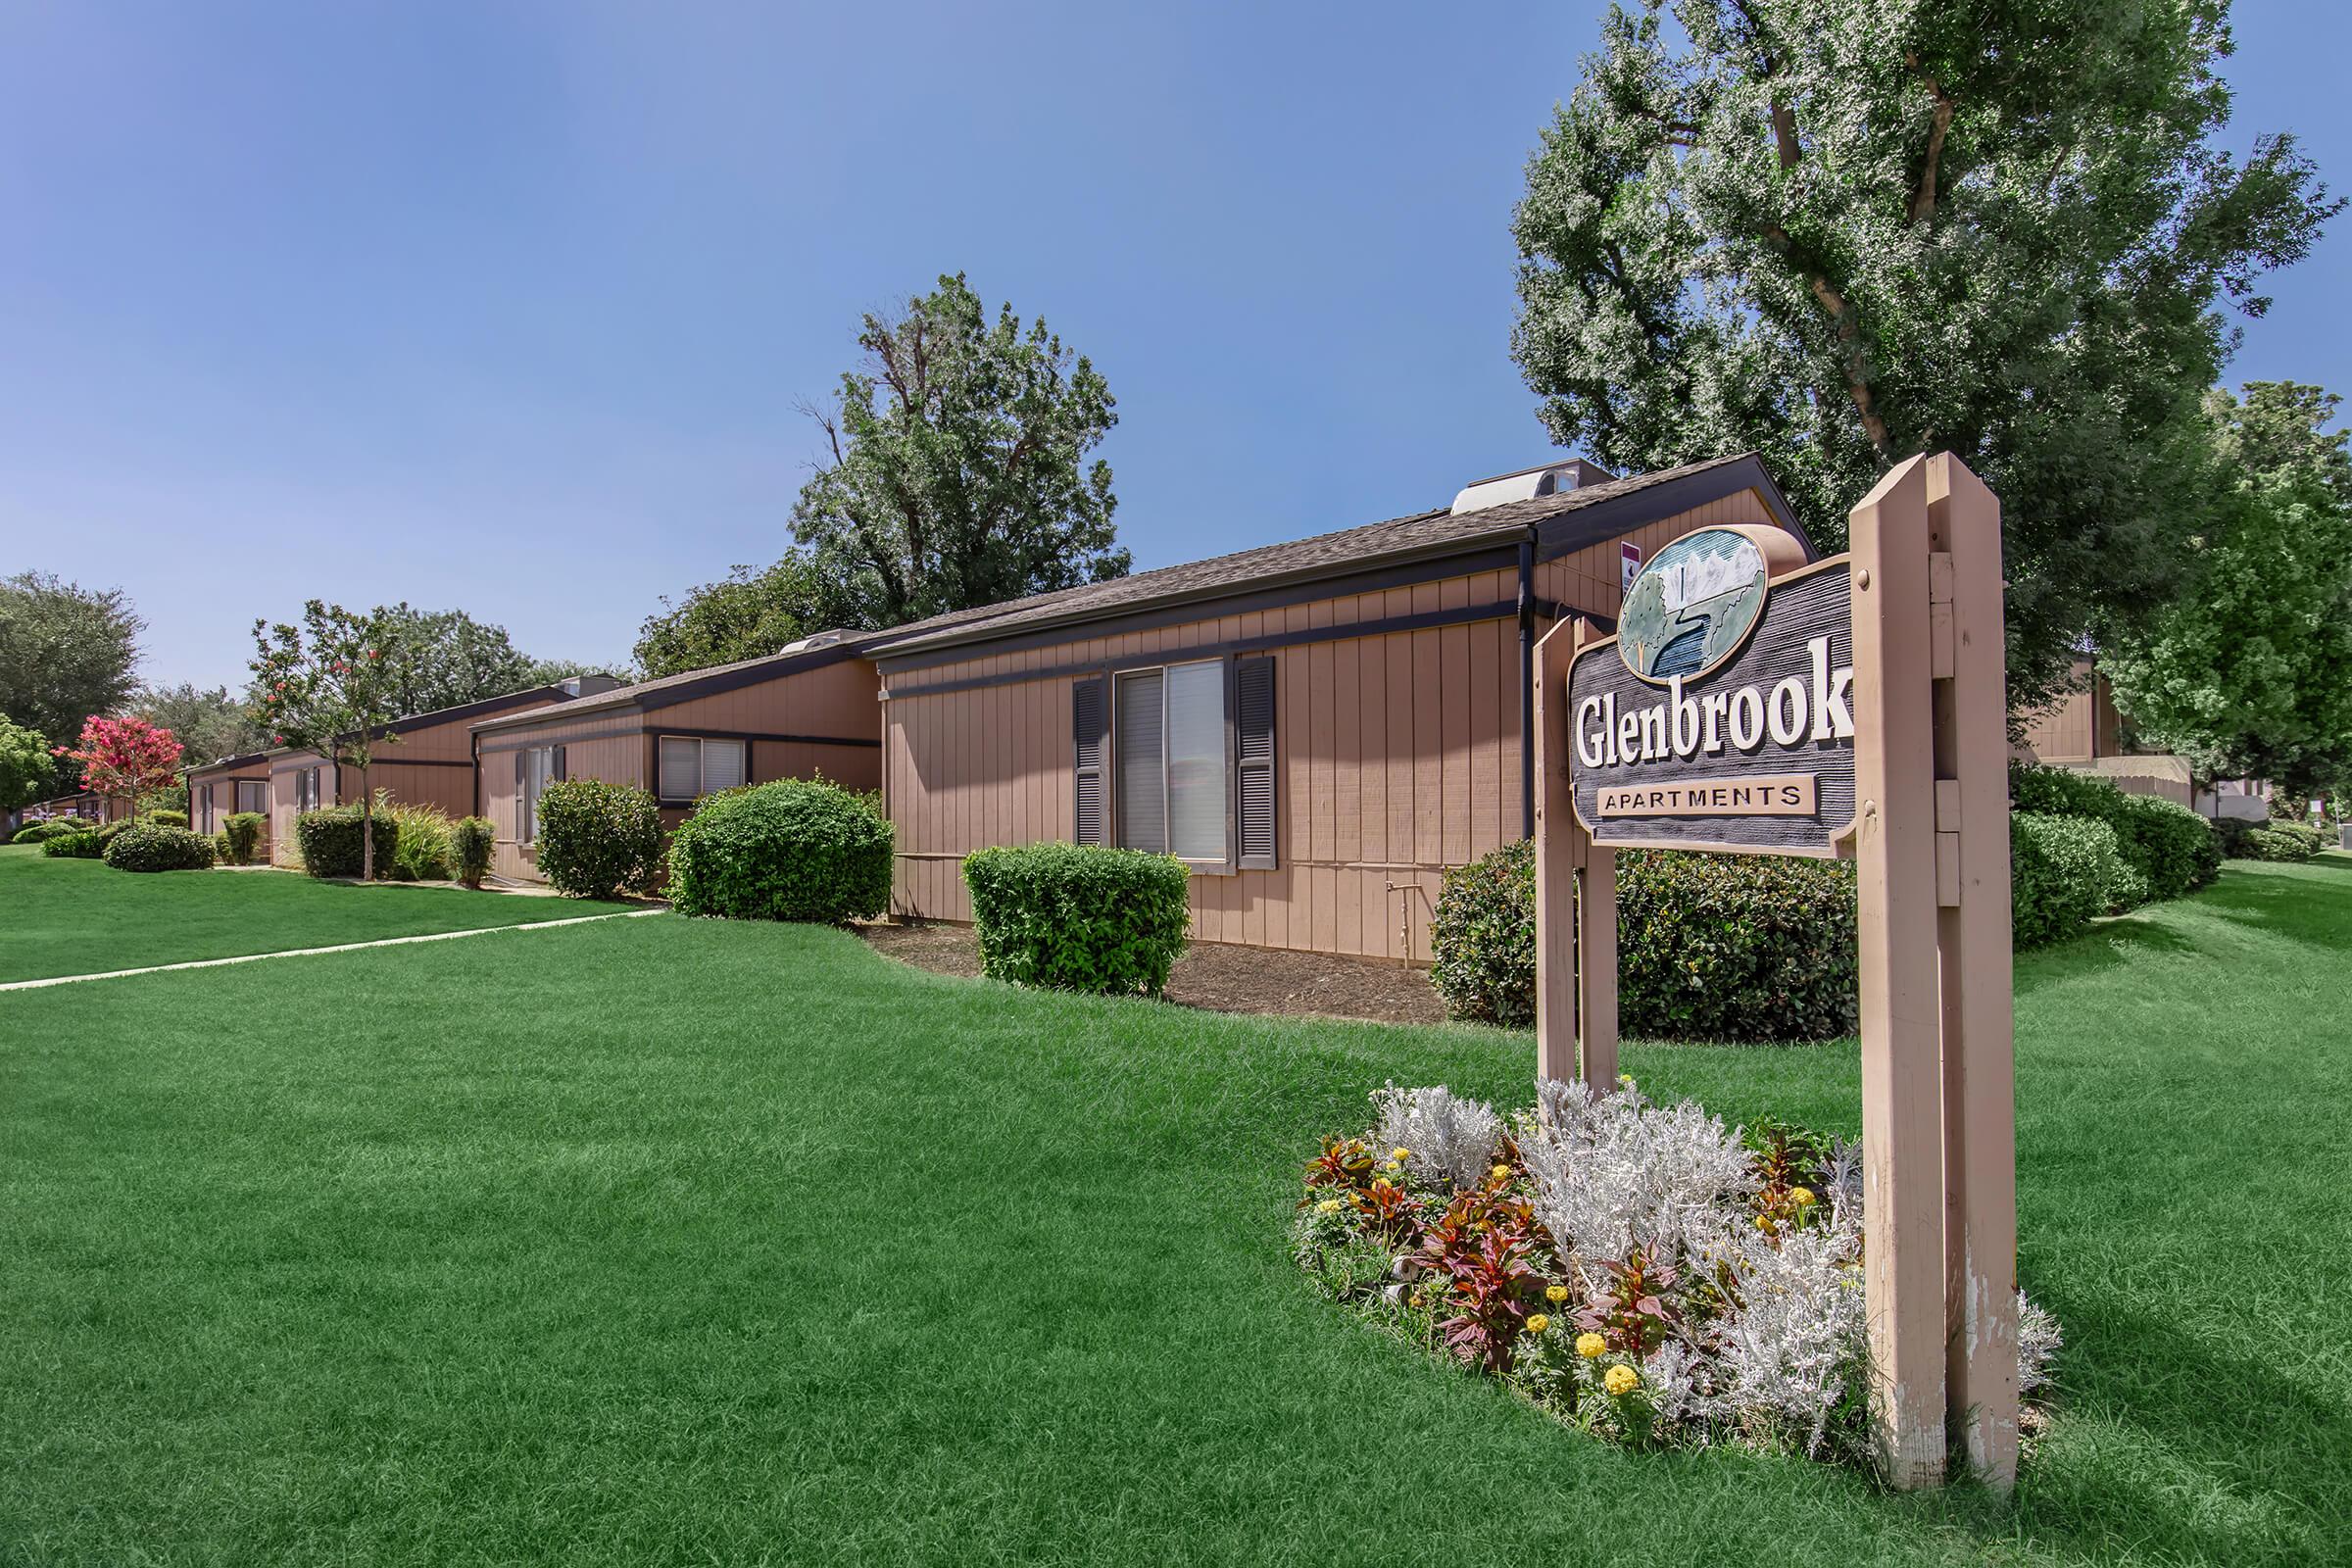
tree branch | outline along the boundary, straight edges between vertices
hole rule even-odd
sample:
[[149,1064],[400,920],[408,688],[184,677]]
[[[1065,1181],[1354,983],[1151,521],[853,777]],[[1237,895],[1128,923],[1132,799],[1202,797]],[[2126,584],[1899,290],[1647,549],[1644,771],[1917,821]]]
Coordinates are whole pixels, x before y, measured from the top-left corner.
[[1911,223],[1923,222],[1932,217],[1936,206],[1940,159],[1954,113],[1954,102],[1934,76],[1923,70],[1920,55],[1915,50],[1906,53],[1906,65],[1926,85],[1935,101],[1929,140],[1922,168],[1909,204],[1908,214]]
[[1894,449],[1884,417],[1877,412],[1860,336],[1858,317],[1849,299],[1819,270],[1798,260],[1792,239],[1779,223],[1767,224],[1763,237],[1802,273],[1812,294],[1830,319],[1841,349],[1841,367],[1848,393],[1869,440],[1882,459],[1892,461]]

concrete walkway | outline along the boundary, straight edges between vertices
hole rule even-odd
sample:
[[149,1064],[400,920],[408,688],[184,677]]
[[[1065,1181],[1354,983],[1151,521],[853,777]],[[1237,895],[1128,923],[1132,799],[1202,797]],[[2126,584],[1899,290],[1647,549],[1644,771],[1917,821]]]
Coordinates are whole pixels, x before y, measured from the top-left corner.
[[97,973],[42,978],[0,983],[0,992],[26,990],[82,982],[241,964],[271,959],[343,953],[397,946],[445,941],[507,932],[529,932],[616,919],[637,918],[668,912],[665,907],[385,939],[306,949],[189,961]]

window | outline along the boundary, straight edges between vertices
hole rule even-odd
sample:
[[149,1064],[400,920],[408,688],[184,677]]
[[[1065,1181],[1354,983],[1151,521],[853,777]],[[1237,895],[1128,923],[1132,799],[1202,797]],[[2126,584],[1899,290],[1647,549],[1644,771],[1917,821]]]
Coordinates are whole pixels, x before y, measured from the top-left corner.
[[562,745],[522,749],[516,753],[517,812],[516,839],[519,844],[536,842],[539,823],[539,806],[546,786],[566,776],[564,749]]
[[659,739],[658,795],[664,801],[687,802],[745,783],[747,775],[744,741],[664,735]]
[[235,810],[240,813],[251,812],[266,812],[268,808],[268,787],[265,780],[240,780],[235,782]]
[[1119,846],[1174,855],[1187,860],[1229,865],[1232,859],[1234,765],[1228,743],[1228,665],[1221,660],[1120,673],[1115,682],[1113,752],[1115,839]]
[[209,783],[203,786],[197,798],[200,802],[197,810],[196,825],[199,831],[208,835],[216,831],[214,797],[215,786]]
[[296,775],[296,811],[308,811],[319,808],[321,801],[321,768],[317,765],[297,770]]

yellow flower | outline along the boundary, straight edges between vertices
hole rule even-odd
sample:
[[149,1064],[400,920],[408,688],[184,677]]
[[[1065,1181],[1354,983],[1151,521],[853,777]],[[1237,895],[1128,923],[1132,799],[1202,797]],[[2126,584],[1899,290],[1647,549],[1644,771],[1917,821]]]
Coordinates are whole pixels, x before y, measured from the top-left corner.
[[1807,1188],[1797,1187],[1792,1190],[1789,1196],[1792,1202],[1800,1208],[1811,1206],[1817,1201],[1816,1195]]
[[1604,1339],[1599,1333],[1587,1332],[1579,1335],[1575,1342],[1576,1352],[1582,1358],[1590,1360],[1597,1358],[1606,1351],[1606,1344]]
[[1343,1206],[1341,1200],[1336,1199],[1327,1199],[1317,1203],[1317,1212],[1325,1214],[1338,1213]]
[[1401,1162],[1409,1158],[1411,1152],[1408,1148],[1400,1146],[1391,1150],[1391,1161]]
[[1610,1396],[1622,1397],[1630,1394],[1640,1385],[1639,1375],[1632,1366],[1620,1363],[1609,1368],[1603,1376],[1603,1387]]
[[1510,1167],[1503,1163],[1496,1163],[1492,1167],[1491,1174],[1492,1178],[1498,1181],[1508,1179],[1510,1172]]
[[1621,1074],[1618,1080],[1622,1088],[1631,1089],[1635,1087],[1636,1081],[1631,1074]]
[[1562,1303],[1568,1298],[1569,1291],[1564,1285],[1552,1285],[1545,1290],[1545,1297],[1548,1301],[1556,1305]]
[[1384,1167],[1387,1172],[1399,1173],[1404,1169],[1400,1161],[1393,1160]]
[[1545,1332],[1549,1325],[1549,1317],[1542,1312],[1528,1316],[1525,1325],[1526,1331],[1533,1335],[1540,1335]]
[[1776,1227],[1772,1217],[1766,1214],[1759,1214],[1755,1220],[1756,1228],[1769,1235],[1775,1231]]

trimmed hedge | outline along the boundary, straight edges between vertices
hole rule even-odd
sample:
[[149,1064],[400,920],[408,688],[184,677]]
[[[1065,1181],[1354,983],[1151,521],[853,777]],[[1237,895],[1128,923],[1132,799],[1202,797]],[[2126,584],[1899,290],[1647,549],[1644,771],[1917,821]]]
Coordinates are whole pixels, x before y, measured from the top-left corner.
[[662,868],[663,829],[657,798],[645,788],[577,777],[547,784],[539,800],[536,847],[538,869],[559,894],[600,900],[650,889]]
[[892,893],[895,830],[864,798],[822,780],[781,780],[712,795],[673,834],[667,859],[670,903],[680,913],[837,924],[885,912]]
[[115,837],[127,829],[128,820],[121,820],[99,826],[88,826],[86,822],[81,826],[53,832],[41,843],[44,856],[58,858],[100,858]]
[[25,825],[15,832],[10,839],[11,845],[37,845],[51,835],[51,821],[36,821]]
[[2082,816],[2014,812],[2011,819],[2013,946],[2021,950],[2070,938],[2084,929],[2092,918],[2114,906],[2114,890],[2133,878],[2120,854],[2114,830],[2104,822]]
[[[359,877],[363,867],[361,810],[357,805],[317,809],[299,814],[294,822],[297,845],[305,872],[315,877]],[[398,826],[389,816],[379,813],[372,817],[373,864],[378,880],[390,876],[398,838]]]
[[1190,926],[1187,867],[1171,856],[1061,843],[985,849],[966,856],[962,866],[978,930],[984,974],[1026,986],[1112,995],[1161,995]]
[[450,835],[450,851],[456,879],[468,888],[478,888],[489,871],[496,838],[496,825],[488,819],[469,815],[452,824]]
[[2112,830],[2126,874],[2113,879],[2106,888],[2110,908],[2129,908],[2151,899],[2168,900],[2210,884],[2219,874],[2220,858],[2212,829],[2200,814],[2161,798],[2128,794],[2098,775],[2050,766],[2012,761],[2008,778],[2013,811],[2036,815],[2076,817],[2103,822]]
[[146,812],[143,819],[150,824],[185,828],[189,826],[189,819],[186,811],[177,809],[160,808]]
[[[1625,1032],[1658,1038],[1767,1042],[1834,1038],[1853,1032],[1857,1008],[1856,905],[1852,869],[1841,862],[1629,850],[1617,855],[1619,1017]],[[1433,982],[1457,1019],[1526,1027],[1535,1018],[1535,902],[1533,846],[1521,840],[1446,875],[1432,926]]]
[[261,834],[268,822],[268,814],[259,812],[240,812],[226,816],[222,830],[228,849],[228,858],[235,863],[250,863],[254,858],[259,848]]
[[155,872],[208,869],[215,863],[212,844],[207,838],[184,827],[161,823],[141,823],[115,836],[104,852],[104,861],[115,869],[135,872]]
[[2245,837],[2244,857],[2261,860],[2290,863],[2306,861],[2317,856],[2326,846],[2326,839],[2319,830],[2306,824],[2274,819],[2267,824],[2253,826]]
[[40,844],[51,838],[95,831],[97,826],[90,819],[74,816],[58,816],[30,823],[20,829],[10,841],[15,844]]

